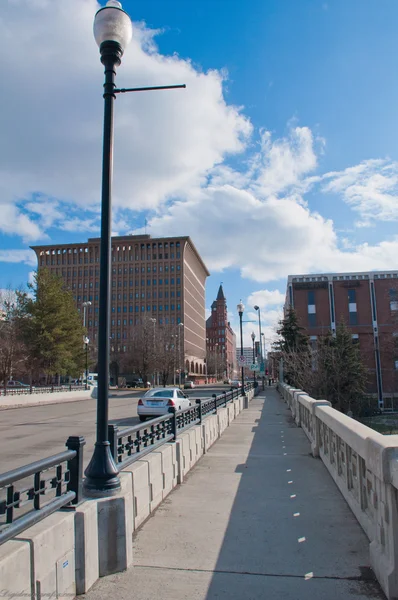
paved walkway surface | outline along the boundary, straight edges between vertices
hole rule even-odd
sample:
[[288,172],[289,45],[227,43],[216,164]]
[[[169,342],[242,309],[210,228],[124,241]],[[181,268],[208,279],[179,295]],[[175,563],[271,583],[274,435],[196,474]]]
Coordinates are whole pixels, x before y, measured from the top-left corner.
[[321,461],[310,456],[310,447],[303,431],[295,425],[285,404],[272,387],[252,401],[224,433],[221,438],[193,469],[183,484],[174,490],[134,537],[134,565],[128,571],[99,580],[85,597],[89,600],[104,600],[112,597],[121,600],[253,600],[264,599],[287,600],[384,599],[383,595],[369,568],[369,542]]

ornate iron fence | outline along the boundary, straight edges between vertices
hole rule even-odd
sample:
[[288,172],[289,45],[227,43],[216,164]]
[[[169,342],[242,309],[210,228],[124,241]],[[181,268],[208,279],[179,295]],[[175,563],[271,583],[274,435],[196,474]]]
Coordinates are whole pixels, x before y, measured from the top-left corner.
[[7,387],[6,389],[1,386],[0,389],[0,396],[15,396],[33,394],[52,393],[56,392],[75,391],[81,391],[85,390],[85,385],[70,384],[70,385],[37,386],[27,387],[17,387],[13,388]]
[[[210,414],[216,414],[219,408],[224,407],[234,399],[238,398],[241,393],[240,389],[232,389],[219,395],[214,394],[210,399],[197,399],[194,405],[181,411],[171,408],[169,414],[151,420],[146,423],[122,429],[115,425],[108,425],[108,435],[111,447],[111,452],[119,470],[137,460],[146,454],[168,442],[177,440],[178,433],[200,423]],[[245,387],[246,391],[251,390],[254,384],[248,383]]]
[[68,450],[7,472],[0,475],[0,545],[14,537],[24,530],[42,520],[59,509],[71,505],[77,505],[82,499],[83,450],[85,441],[83,437],[68,437],[66,444]]

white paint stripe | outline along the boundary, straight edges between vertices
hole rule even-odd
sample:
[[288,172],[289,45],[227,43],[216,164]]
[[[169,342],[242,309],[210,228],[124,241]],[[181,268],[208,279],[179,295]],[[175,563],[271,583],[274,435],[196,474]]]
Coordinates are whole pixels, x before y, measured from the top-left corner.
[[292,484],[293,483],[292,479],[291,481],[288,481],[288,484]]
[[305,580],[308,580],[314,577],[314,573],[312,572],[308,572],[310,573],[305,574]]
[[292,499],[296,498],[296,494],[293,494],[289,497]]
[[294,513],[293,516],[296,517],[300,516],[300,513],[298,512],[296,513]]
[[291,469],[287,469],[286,473],[287,472],[291,472],[292,470]]
[[298,542],[301,543],[306,541],[306,538],[304,537],[300,537],[302,538],[298,538]]

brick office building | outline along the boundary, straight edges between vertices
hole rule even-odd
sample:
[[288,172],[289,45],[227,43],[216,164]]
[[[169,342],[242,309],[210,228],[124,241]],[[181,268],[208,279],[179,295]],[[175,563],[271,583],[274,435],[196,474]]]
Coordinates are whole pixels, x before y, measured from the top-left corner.
[[[218,373],[224,377],[229,378],[233,378],[236,370],[236,336],[229,323],[226,300],[223,290],[222,285],[220,285],[216,299],[211,306],[211,314],[206,323],[206,331],[207,349],[208,365],[214,373],[214,365],[223,366],[221,374],[217,368]],[[211,376],[210,369],[208,375]]]
[[398,356],[396,350],[396,342],[398,338],[398,271],[342,273],[307,275],[292,275],[288,277],[285,308],[293,307],[312,344],[316,344],[317,337],[329,331],[335,331],[337,324],[343,320],[352,333],[353,343],[358,343],[363,360],[368,369],[368,392],[377,396],[380,406],[383,406],[384,399],[398,396]]
[[[156,318],[158,325],[184,325],[180,329],[180,342],[188,375],[194,377],[204,371],[206,351],[205,304],[205,282],[209,273],[191,239],[187,237],[153,238],[149,235],[112,237],[111,280],[111,337],[124,350],[128,350],[134,326],[145,316]],[[86,322],[89,337],[94,343],[97,338],[99,298],[100,238],[91,238],[85,243],[38,246],[32,247],[38,258],[38,268],[46,267],[63,278],[66,284],[72,291],[79,311],[83,312],[82,307],[83,302],[92,302],[91,306],[87,307]]]

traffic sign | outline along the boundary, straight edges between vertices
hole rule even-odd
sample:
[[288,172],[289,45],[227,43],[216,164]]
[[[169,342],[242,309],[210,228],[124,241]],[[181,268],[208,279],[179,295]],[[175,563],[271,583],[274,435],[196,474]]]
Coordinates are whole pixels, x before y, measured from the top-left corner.
[[240,357],[239,355],[238,362],[239,366],[245,366],[246,364],[246,357],[242,355]]
[[252,371],[259,371],[259,365],[257,364],[251,364],[250,369]]

